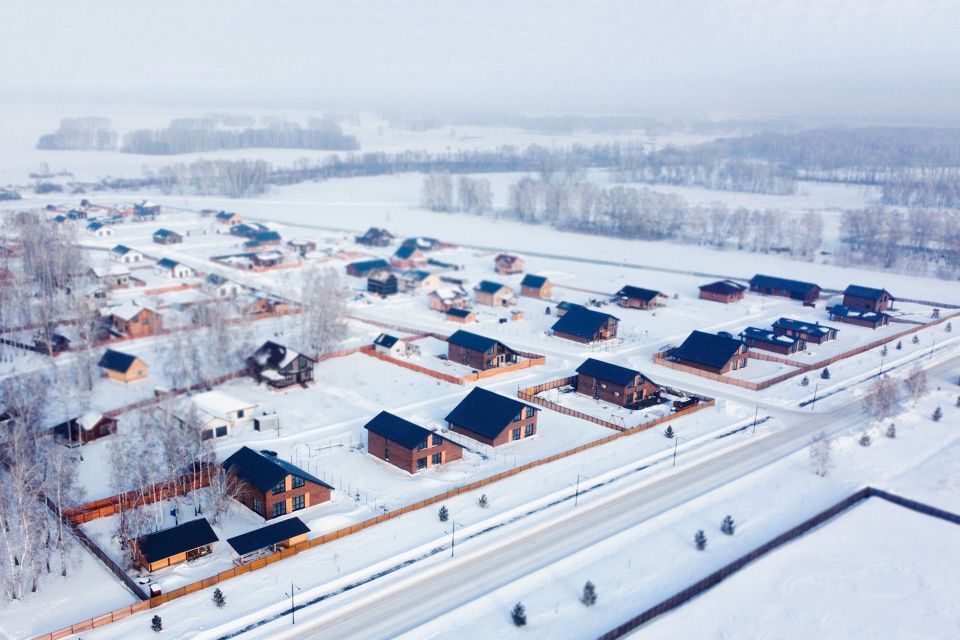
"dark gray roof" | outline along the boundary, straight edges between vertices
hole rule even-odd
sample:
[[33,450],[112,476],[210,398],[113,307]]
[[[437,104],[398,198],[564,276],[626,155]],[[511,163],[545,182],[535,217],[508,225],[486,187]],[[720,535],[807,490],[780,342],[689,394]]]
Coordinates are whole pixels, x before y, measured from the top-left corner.
[[219,540],[206,518],[200,518],[157,532],[144,535],[137,539],[137,547],[146,560],[151,563],[210,544]]
[[617,297],[624,297],[632,299],[637,299],[649,302],[660,296],[665,296],[662,292],[629,285],[628,285],[621,288],[616,294]]
[[462,330],[459,330],[447,338],[448,343],[464,347],[473,351],[477,351],[485,353],[494,347],[500,341]]
[[702,291],[705,291],[721,295],[729,295],[737,293],[744,290],[743,286],[728,280],[721,280],[709,284],[703,285],[698,288]]
[[446,311],[446,314],[452,316],[460,318],[467,318],[472,312],[472,310],[468,309],[451,308]]
[[[286,362],[292,361],[288,352],[292,351],[285,346],[271,341],[266,341],[262,346],[255,351],[252,357],[258,366],[263,367],[267,367],[279,369]],[[298,352],[294,352],[297,356],[306,357],[309,361],[317,362],[314,358]]]
[[281,235],[276,231],[271,230],[267,231],[258,231],[249,236],[250,239],[244,244],[247,246],[253,246],[268,242],[277,242],[281,240]]
[[408,245],[404,244],[399,247],[396,251],[394,255],[397,258],[402,260],[407,259],[413,256],[418,249],[416,246]]
[[547,277],[528,274],[524,276],[520,286],[538,289],[545,285],[548,281]]
[[178,236],[180,235],[170,229],[161,228],[154,232],[153,236],[161,237]]
[[838,304],[827,308],[828,312],[835,316],[854,318],[858,318],[869,322],[878,323],[882,321],[888,314],[859,309],[855,309],[842,305]]
[[399,338],[385,333],[381,333],[374,341],[374,345],[382,346],[388,348],[390,348],[396,344],[399,340]]
[[629,385],[639,376],[643,379],[643,375],[638,371],[625,367],[593,358],[589,358],[580,365],[575,371],[579,374],[583,374],[588,376],[622,385]]
[[228,543],[238,555],[243,556],[253,552],[268,548],[305,533],[309,533],[310,529],[297,516],[227,539]]
[[616,317],[606,313],[594,311],[579,305],[571,305],[563,316],[556,321],[552,327],[554,332],[560,332],[578,336],[587,339],[593,339],[598,331],[612,318],[619,321]]
[[754,327],[747,327],[740,334],[744,339],[776,345],[786,346],[794,344],[797,340],[793,337],[782,335],[778,335],[771,331],[765,329]]
[[238,215],[233,212],[221,211],[216,214],[216,218],[222,220],[230,220],[233,216]]
[[674,353],[677,358],[715,368],[722,368],[738,350],[742,346],[742,341],[732,338],[694,330]]
[[160,267],[167,269],[172,269],[178,265],[178,262],[169,258],[161,258],[156,264]]
[[821,335],[825,335],[838,330],[835,328],[817,323],[812,323],[784,317],[782,317],[772,324],[773,328],[778,329],[787,329],[813,335],[817,334]]
[[480,291],[491,294],[495,293],[499,291],[506,286],[503,284],[487,280],[483,280],[475,286],[475,290]]
[[756,274],[750,281],[751,286],[764,289],[774,289],[787,291],[803,295],[810,293],[815,289],[821,289],[817,284],[761,274]]
[[383,259],[371,259],[373,260],[360,261],[352,263],[349,266],[361,272],[367,272],[378,269],[389,269],[390,266],[387,260]]
[[502,433],[512,421],[519,417],[521,410],[525,407],[536,408],[508,397],[477,387],[472,390],[454,409],[445,419],[450,423],[456,425],[489,439],[494,439]]
[[124,255],[133,250],[125,245],[120,244],[113,247],[112,252],[120,255]]
[[298,467],[280,458],[270,454],[256,451],[245,446],[223,461],[223,468],[233,472],[236,476],[262,491],[268,491],[288,475],[293,475],[323,486],[333,489],[333,487]]
[[365,425],[365,429],[382,436],[388,440],[395,442],[409,449],[413,449],[425,441],[433,432],[416,424],[385,411],[382,411]]
[[857,285],[850,285],[844,290],[844,295],[859,297],[874,300],[879,300],[885,295],[891,298],[894,298],[889,292],[884,289],[873,288]]
[[103,354],[97,366],[110,370],[122,373],[126,373],[136,360],[136,356],[109,349]]

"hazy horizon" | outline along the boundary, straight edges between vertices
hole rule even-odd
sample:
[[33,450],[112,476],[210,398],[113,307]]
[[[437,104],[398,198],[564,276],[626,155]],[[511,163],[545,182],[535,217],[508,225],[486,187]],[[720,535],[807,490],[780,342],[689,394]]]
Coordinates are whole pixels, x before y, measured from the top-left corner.
[[297,0],[276,5],[251,2],[76,2],[53,5],[10,0],[3,10],[4,32],[0,52],[6,63],[0,71],[0,96],[5,101],[54,101],[66,104],[135,104],[364,109],[403,112],[504,112],[640,114],[658,117],[797,117],[832,121],[960,124],[960,79],[949,64],[960,50],[952,28],[960,22],[960,3],[929,2],[919,7],[890,1],[845,3],[733,2],[717,5],[686,0],[665,6],[652,2],[527,2],[514,7],[504,2],[314,3]]

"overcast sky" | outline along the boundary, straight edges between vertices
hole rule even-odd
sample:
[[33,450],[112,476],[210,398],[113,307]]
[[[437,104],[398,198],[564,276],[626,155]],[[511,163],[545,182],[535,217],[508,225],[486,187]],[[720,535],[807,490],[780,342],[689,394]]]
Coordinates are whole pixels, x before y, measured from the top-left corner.
[[564,2],[559,0],[326,2],[322,1],[110,0],[3,0],[0,4],[0,89],[3,96],[91,97],[243,106],[247,104],[421,110],[580,112],[703,115],[800,115],[840,119],[960,122],[960,36],[960,2],[912,0],[702,1],[685,0]]

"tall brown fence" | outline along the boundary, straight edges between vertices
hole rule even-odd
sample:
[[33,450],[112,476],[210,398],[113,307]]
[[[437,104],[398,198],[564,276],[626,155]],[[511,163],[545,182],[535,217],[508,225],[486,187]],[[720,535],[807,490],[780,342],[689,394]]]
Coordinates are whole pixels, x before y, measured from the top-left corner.
[[460,385],[495,376],[510,373],[531,367],[544,364],[547,359],[543,356],[532,354],[535,358],[483,371],[479,371],[461,376],[456,376],[425,367],[414,363],[377,352],[373,347],[368,346],[360,349],[362,353],[386,362],[447,382]]
[[208,473],[196,472],[182,475],[178,478],[154,484],[148,490],[140,491],[134,491],[97,500],[64,510],[64,516],[73,524],[81,524],[104,517],[108,517],[119,512],[121,508],[129,509],[151,504],[181,492],[184,486],[190,489],[208,487],[210,478]]
[[806,364],[780,357],[748,351],[748,357],[755,359],[781,363],[796,367],[796,369],[758,382],[743,380],[713,373],[668,360],[670,353],[656,352],[653,357],[654,363],[658,365],[731,385],[756,391],[764,389],[799,375],[823,368],[836,362],[865,352],[930,327],[935,326],[960,316],[960,312],[951,314],[918,326],[914,326],[899,332],[885,336],[869,343],[814,363]]
[[[530,462],[442,493],[347,527],[342,528],[303,542],[274,554],[230,569],[137,604],[119,609],[38,637],[37,640],[56,640],[99,627],[207,588],[228,580],[265,567],[298,554],[359,532],[382,523],[514,476],[518,474],[580,453],[647,429],[655,425],[650,423],[634,428],[616,432],[602,438],[550,456]],[[700,410],[715,404],[712,399],[679,411],[655,423],[659,424]]]

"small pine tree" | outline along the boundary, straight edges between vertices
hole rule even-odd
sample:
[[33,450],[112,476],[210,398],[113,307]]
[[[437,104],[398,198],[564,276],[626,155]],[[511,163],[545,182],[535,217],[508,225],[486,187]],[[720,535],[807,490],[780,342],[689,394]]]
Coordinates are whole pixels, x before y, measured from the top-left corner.
[[488,506],[488,499],[486,495],[487,494],[483,494],[479,497],[478,501],[478,505],[482,508],[487,508]]
[[706,547],[707,543],[707,539],[705,534],[703,530],[698,530],[695,536],[695,544],[697,549],[703,551]]
[[156,632],[162,631],[162,618],[158,615],[154,615],[151,622],[151,629]]
[[801,380],[800,382],[801,386],[808,387],[810,382],[808,376],[805,375]]
[[940,406],[938,406],[933,413],[932,416],[933,421],[937,422],[941,420],[943,414]]
[[920,340],[918,335],[914,334],[911,341],[913,345],[919,344]]
[[903,346],[902,344],[902,340],[898,340],[895,347],[896,350],[902,350]]
[[951,332],[952,330],[952,322],[947,322],[945,326],[945,331],[947,332]]
[[732,516],[728,515],[724,519],[721,526],[721,531],[725,534],[729,536],[733,535],[735,531],[735,525]]
[[526,625],[527,620],[524,606],[519,601],[511,611],[511,617],[513,622],[518,628]]
[[664,432],[664,436],[669,439],[675,438],[674,437],[674,431],[672,427],[668,425],[667,429]]
[[894,423],[891,423],[888,427],[885,433],[886,437],[892,439],[896,438],[896,428]]
[[225,598],[222,591],[217,587],[213,593],[212,599],[214,603],[218,608],[222,608],[225,604]]
[[438,517],[441,522],[446,522],[449,517],[449,512],[446,506],[441,506],[441,507],[438,513]]
[[831,375],[828,368],[826,366],[821,373],[821,378],[825,380],[826,380],[830,379],[830,375]]
[[593,605],[596,603],[597,597],[595,587],[591,581],[587,581],[584,586],[582,595],[580,599],[583,604],[588,607]]
[[872,441],[871,438],[868,434],[865,433],[861,435],[859,441],[858,439],[859,444],[863,447],[869,447]]
[[881,349],[880,352],[883,357],[884,355],[884,357],[888,355],[888,348],[886,344],[884,344]]

